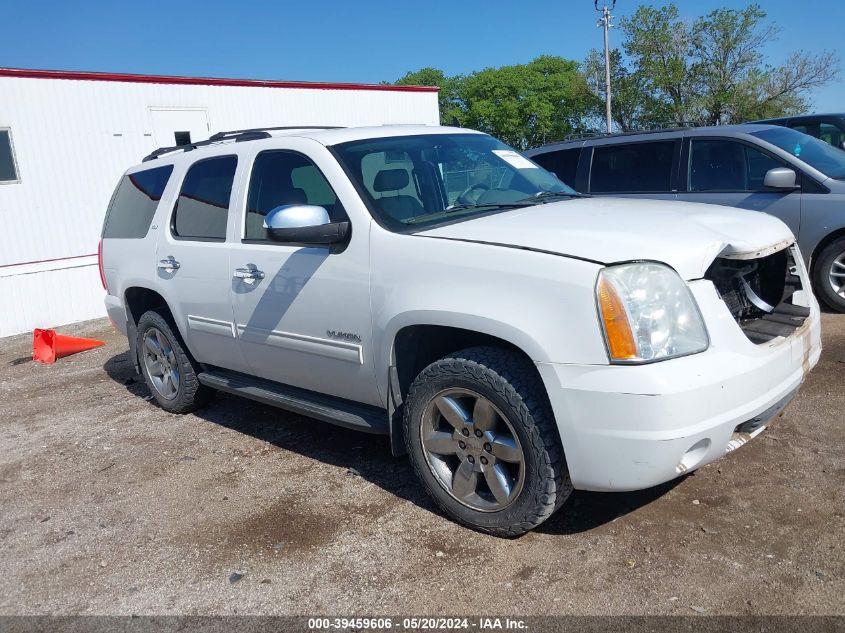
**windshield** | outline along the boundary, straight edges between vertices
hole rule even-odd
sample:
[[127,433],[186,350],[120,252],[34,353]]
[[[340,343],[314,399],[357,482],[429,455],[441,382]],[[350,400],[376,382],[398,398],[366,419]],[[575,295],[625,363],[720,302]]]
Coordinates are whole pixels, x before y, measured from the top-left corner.
[[845,151],[841,150],[813,137],[788,128],[778,127],[750,133],[751,134],[784,150],[831,178],[838,179],[845,179]]
[[462,219],[507,208],[532,205],[558,198],[579,195],[552,174],[506,145],[486,134],[433,134],[370,139],[339,144],[332,148],[382,224],[392,230],[402,230],[454,219]]

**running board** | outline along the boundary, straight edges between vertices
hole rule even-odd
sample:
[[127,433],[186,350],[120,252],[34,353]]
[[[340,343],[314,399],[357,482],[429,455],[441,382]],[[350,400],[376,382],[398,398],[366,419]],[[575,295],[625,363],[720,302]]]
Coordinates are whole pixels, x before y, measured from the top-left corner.
[[201,384],[217,390],[248,398],[262,403],[344,427],[374,434],[388,434],[388,415],[385,409],[367,405],[344,399],[286,385],[237,372],[220,369],[208,369],[197,376]]

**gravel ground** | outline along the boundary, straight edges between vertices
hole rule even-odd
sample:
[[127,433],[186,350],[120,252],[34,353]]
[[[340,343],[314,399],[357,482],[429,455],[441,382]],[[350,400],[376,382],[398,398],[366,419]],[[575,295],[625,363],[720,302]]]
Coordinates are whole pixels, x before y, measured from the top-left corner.
[[0,614],[519,614],[845,614],[844,486],[845,482],[845,316],[826,314],[823,320],[825,348],[822,359],[784,415],[752,443],[685,478],[652,490],[622,494],[575,493],[559,513],[536,531],[516,540],[500,540],[463,529],[440,515],[419,488],[405,460],[391,457],[386,440],[345,430],[222,394],[198,415],[173,416],[154,406],[127,359],[126,340],[101,320],[62,329],[65,333],[102,338],[108,345],[46,366],[30,362],[28,337],[0,340],[0,561]]

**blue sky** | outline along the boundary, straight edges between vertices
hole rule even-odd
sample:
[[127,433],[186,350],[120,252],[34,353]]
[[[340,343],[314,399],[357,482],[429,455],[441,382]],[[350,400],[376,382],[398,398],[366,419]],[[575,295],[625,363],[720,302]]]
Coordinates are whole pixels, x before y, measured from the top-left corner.
[[[407,71],[433,65],[453,75],[486,67],[525,62],[543,53],[582,60],[590,48],[602,45],[592,0],[514,0],[405,2],[373,0],[355,2],[330,0],[256,2],[251,0],[190,2],[186,0],[129,2],[99,0],[42,2],[7,2],[3,14],[4,28],[0,43],[0,66],[36,68],[320,81],[376,82],[396,79]],[[791,51],[842,50],[845,4],[840,0],[760,0],[772,20],[784,28],[779,40],[767,46],[771,61],[779,62]],[[845,83],[841,80],[814,95],[815,111],[845,111]],[[745,7],[745,1],[678,0],[681,12],[690,18],[720,6]],[[631,14],[641,2],[618,0],[616,16]],[[620,33],[612,32],[612,39],[619,42]]]

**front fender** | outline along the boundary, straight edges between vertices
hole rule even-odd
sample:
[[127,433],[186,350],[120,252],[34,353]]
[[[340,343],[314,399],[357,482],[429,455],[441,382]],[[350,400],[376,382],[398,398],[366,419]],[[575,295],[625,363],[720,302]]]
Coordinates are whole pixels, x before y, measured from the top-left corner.
[[600,265],[561,256],[491,245],[442,240],[392,233],[377,228],[373,235],[371,259],[371,291],[375,371],[385,396],[395,337],[401,329],[410,325],[440,325],[460,328],[500,338],[521,349],[535,362],[606,364],[607,358],[595,306],[594,287]]

